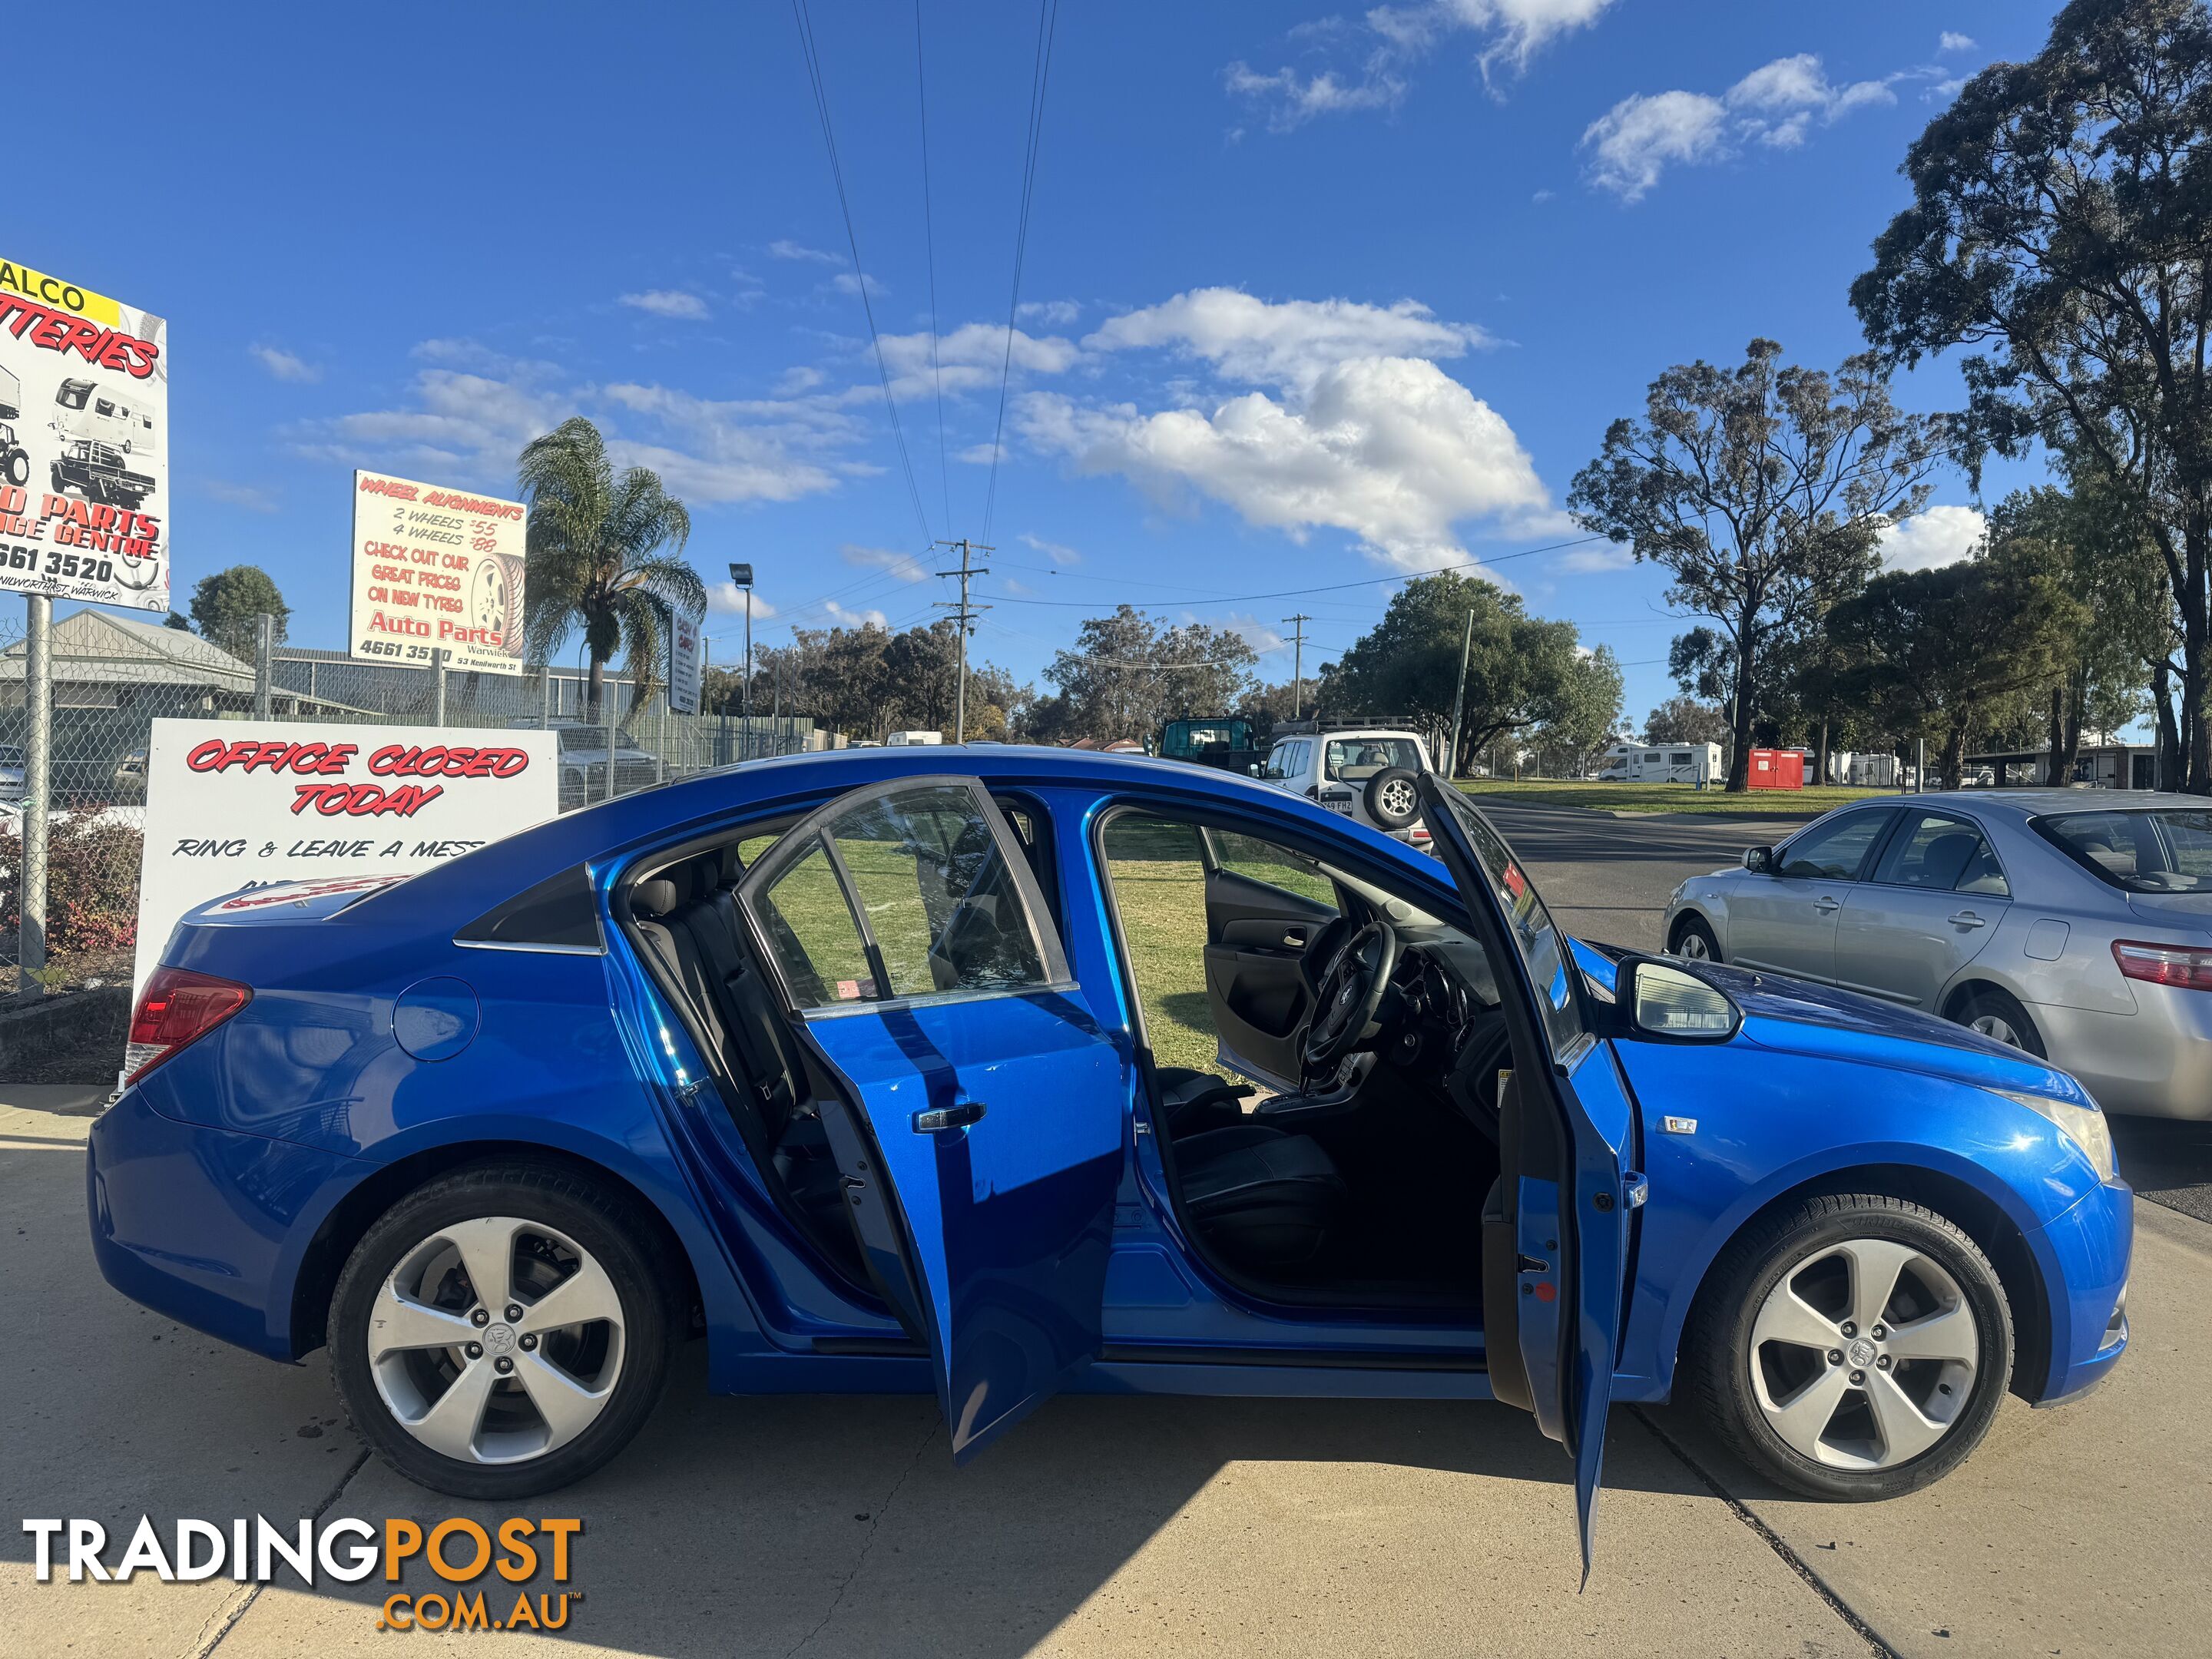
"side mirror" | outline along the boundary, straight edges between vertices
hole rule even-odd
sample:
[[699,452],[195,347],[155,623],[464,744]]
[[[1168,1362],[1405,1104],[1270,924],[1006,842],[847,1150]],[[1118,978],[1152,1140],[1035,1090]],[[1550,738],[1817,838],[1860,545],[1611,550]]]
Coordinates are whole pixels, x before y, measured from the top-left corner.
[[1259,777],[1264,775],[1264,769],[1261,763],[1255,763],[1247,767],[1250,775]]
[[1732,1038],[1741,1025],[1741,1012],[1724,993],[1692,973],[1665,962],[1644,958],[1634,965],[1628,1000],[1632,1031],[1639,1036],[1680,1042],[1720,1042]]
[[1742,855],[1742,865],[1746,870],[1758,873],[1775,873],[1774,849],[1771,846],[1761,845],[1746,848]]

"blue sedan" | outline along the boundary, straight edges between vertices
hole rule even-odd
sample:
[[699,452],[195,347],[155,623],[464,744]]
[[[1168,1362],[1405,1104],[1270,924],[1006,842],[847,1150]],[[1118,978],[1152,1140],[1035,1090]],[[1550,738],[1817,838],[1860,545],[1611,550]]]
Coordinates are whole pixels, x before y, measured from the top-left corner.
[[248,890],[200,908],[177,927],[134,1014],[127,1089],[93,1130],[88,1187],[94,1250],[110,1283],[161,1312],[282,1361],[325,1346],[352,1419],[399,1471],[442,1492],[499,1501],[559,1487],[614,1457],[654,1407],[676,1341],[703,1339],[712,1386],[723,1393],[933,1391],[963,1460],[1058,1390],[1496,1399],[1528,1411],[1573,1460],[1586,1560],[1608,1403],[1691,1394],[1748,1463],[1791,1488],[1842,1498],[1885,1498],[1936,1480],[1976,1446],[2008,1390],[2050,1403],[2097,1382],[2123,1352],[2132,1212],[2098,1104],[2064,1072],[1954,1025],[1843,992],[1723,966],[1642,957],[1566,938],[1501,837],[1457,790],[1419,781],[1437,859],[1293,797],[1221,772],[1134,758],[985,745],[793,757],[706,775],[575,812],[407,880],[337,880]]

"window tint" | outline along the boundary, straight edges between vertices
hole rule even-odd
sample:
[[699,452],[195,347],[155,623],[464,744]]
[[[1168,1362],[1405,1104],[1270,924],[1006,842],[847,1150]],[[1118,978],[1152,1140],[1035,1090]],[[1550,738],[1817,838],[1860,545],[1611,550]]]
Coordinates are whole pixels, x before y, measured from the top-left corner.
[[[1981,861],[1993,872],[1996,867],[1978,827],[1956,817],[1936,812],[1915,812],[1881,858],[1874,879],[1881,884],[1950,890],[1962,884],[1970,867]],[[1975,890],[2002,890],[2002,876],[1997,888],[1982,888]]]
[[818,837],[814,838],[804,854],[775,877],[758,904],[760,916],[794,1000],[804,1008],[873,998],[878,993],[861,938],[836,872]]
[[1869,850],[1890,817],[1887,811],[1850,813],[1828,823],[1816,825],[1784,848],[1778,873],[1786,877],[1854,881]]
[[1339,907],[1335,887],[1317,860],[1266,842],[1235,832],[1208,830],[1217,864],[1224,872],[1273,887],[1296,897],[1336,910]]
[[1401,768],[1418,772],[1422,769],[1418,749],[1409,738],[1363,738],[1328,741],[1325,754],[1326,776],[1331,781],[1363,782],[1385,768]]
[[1959,893],[2009,897],[2008,884],[1991,848],[1985,839],[1978,842],[1973,857],[1970,860],[1955,889]]
[[890,997],[1042,984],[1049,980],[1028,913],[993,827],[973,792],[958,784],[923,786],[863,800],[831,823],[827,830],[877,946]]
[[2067,814],[2035,820],[2037,830],[2109,884],[2136,891],[2212,892],[2212,811],[2183,809],[2176,811],[2109,811]]

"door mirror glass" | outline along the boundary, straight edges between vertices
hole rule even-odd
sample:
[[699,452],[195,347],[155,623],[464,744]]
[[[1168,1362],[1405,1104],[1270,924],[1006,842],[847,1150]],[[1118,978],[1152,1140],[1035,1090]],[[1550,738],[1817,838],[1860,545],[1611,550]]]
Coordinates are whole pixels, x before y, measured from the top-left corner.
[[1742,863],[1745,869],[1756,873],[1772,873],[1774,866],[1774,850],[1771,846],[1761,845],[1746,848],[1742,855]]
[[1668,963],[1647,960],[1638,963],[1634,971],[1631,1000],[1632,1024],[1639,1035],[1681,1041],[1723,1042],[1734,1035],[1741,1023],[1741,1014],[1729,998],[1703,979]]

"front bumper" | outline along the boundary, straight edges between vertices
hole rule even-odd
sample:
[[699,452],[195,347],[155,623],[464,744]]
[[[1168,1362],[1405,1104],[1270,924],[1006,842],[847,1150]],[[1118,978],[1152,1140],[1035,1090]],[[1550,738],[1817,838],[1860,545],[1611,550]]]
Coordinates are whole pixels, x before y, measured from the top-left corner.
[[2117,1180],[2096,1188],[2037,1232],[2032,1243],[2048,1280],[2051,1348],[2048,1374],[2029,1396],[2037,1405],[2053,1405],[2081,1394],[2102,1381],[2125,1351],[2130,1335],[2124,1308],[2134,1231],[2133,1189]]
[[298,1357],[293,1331],[293,1291],[309,1241],[336,1204],[374,1165],[296,1143],[185,1123],[155,1114],[133,1088],[94,1123],[89,1138],[87,1166],[88,1206],[95,1261],[110,1285],[157,1312],[229,1342],[281,1360]]

